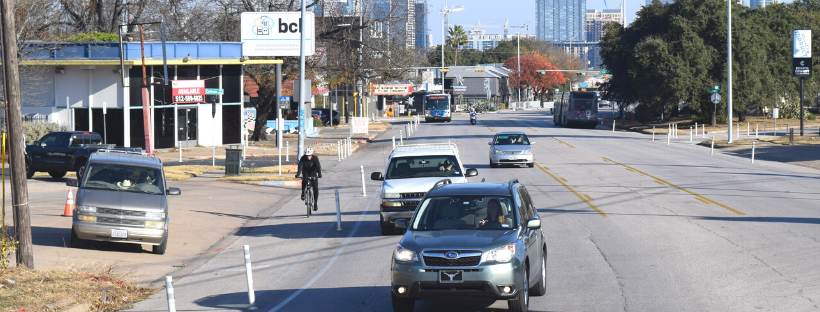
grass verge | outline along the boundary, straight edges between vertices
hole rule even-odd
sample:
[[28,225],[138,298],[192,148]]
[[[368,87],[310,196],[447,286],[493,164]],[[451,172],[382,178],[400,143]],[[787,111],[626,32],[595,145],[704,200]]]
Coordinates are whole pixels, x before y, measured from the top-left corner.
[[[820,145],[820,137],[814,136],[805,136],[801,137],[798,135],[794,135],[794,145]],[[761,138],[758,140],[772,143],[786,145],[790,145],[789,136],[787,136],[772,138]]]
[[[51,178],[51,176],[46,172],[37,172],[34,174],[34,178]],[[74,178],[76,177],[76,173],[72,171],[71,172],[67,172],[65,176],[67,178]],[[9,169],[5,169],[7,170],[7,175]]]
[[41,270],[34,270],[21,267],[10,267],[0,270],[2,288],[0,288],[0,311],[60,311],[74,304],[83,303],[91,304],[91,311],[117,311],[131,308],[135,303],[145,299],[159,290],[144,288],[126,282],[111,272],[111,268],[89,271],[84,269],[64,268]]
[[[279,174],[279,166],[271,166],[269,167],[259,167],[253,168],[247,167],[243,167],[242,170],[243,173],[274,173]],[[282,174],[294,175],[297,170],[297,166],[293,165],[282,165]],[[246,160],[245,165],[250,164]]]
[[164,169],[166,178],[170,179],[174,181],[181,181],[198,176],[208,171],[212,171],[225,170],[225,167],[221,166],[213,166],[191,165],[183,165],[181,166],[165,166]]
[[298,180],[291,174],[283,175],[248,175],[228,176],[224,176],[216,180],[218,181],[241,182],[247,182],[270,181],[294,181]]

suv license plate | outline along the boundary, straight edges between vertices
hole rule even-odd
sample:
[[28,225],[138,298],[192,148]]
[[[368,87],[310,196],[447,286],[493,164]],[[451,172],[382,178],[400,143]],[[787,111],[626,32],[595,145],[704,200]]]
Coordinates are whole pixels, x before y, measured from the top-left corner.
[[111,235],[112,238],[127,238],[127,230],[112,230]]
[[442,270],[440,271],[439,272],[439,282],[442,283],[462,283],[463,281],[463,270]]

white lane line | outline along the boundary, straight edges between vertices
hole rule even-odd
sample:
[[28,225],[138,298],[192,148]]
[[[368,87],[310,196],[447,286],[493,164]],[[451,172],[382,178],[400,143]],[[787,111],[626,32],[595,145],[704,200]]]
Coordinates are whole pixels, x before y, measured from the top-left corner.
[[340,246],[335,254],[321,270],[310,280],[290,296],[269,311],[270,312],[276,312],[308,288],[326,272],[335,262],[355,234],[373,201],[377,196],[381,190],[380,186],[372,195],[365,208],[360,215],[354,227],[345,240]]
[[[265,289],[269,289],[271,288],[280,281],[286,276],[298,265],[317,247],[322,238],[324,238],[331,228],[334,228],[336,224],[334,223],[329,224],[325,231],[319,236],[321,237],[316,238],[309,248],[305,251],[297,261],[292,264],[283,272],[272,281],[263,287]],[[345,213],[354,200],[361,197],[352,196],[350,200],[347,203],[342,211]]]

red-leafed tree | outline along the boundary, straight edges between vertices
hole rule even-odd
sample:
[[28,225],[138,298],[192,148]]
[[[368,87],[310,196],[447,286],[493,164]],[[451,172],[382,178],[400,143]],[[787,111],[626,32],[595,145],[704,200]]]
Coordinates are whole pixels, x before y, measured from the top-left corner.
[[530,52],[520,57],[520,73],[518,69],[518,57],[509,58],[503,65],[512,71],[510,75],[510,87],[516,89],[524,91],[532,90],[537,95],[539,100],[542,101],[544,96],[548,93],[549,89],[553,88],[556,84],[560,84],[565,82],[565,78],[562,72],[545,72],[541,73],[542,70],[554,70],[558,69],[536,52]]

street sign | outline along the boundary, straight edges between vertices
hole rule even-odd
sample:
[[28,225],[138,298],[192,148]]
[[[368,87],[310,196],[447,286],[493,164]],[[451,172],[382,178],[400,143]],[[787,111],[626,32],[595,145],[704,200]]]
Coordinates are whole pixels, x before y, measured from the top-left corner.
[[608,70],[601,70],[600,73],[603,74],[610,74],[610,71]]
[[453,86],[453,92],[466,92],[467,87],[465,86]]
[[793,52],[791,73],[793,77],[811,77],[812,62],[811,49],[811,30],[793,30]]
[[715,88],[708,90],[712,93],[722,93],[722,90],[718,88],[720,87],[716,85],[716,86],[713,87]]
[[587,88],[589,87],[589,83],[585,82],[581,83],[579,83],[579,88]]
[[292,97],[290,96],[280,96],[278,99],[278,109],[290,109],[290,104],[292,101]]
[[206,88],[205,91],[205,95],[224,95],[224,90],[222,89]]
[[281,101],[285,101],[290,102],[292,98],[291,96],[280,96],[278,100]]
[[103,113],[104,115],[107,114],[107,103],[105,102],[103,102]]
[[719,103],[721,101],[721,97],[720,94],[716,93],[713,93],[711,97],[712,102],[715,104]]
[[172,94],[172,99],[173,103],[201,103],[205,102],[205,85],[204,80],[171,80]]
[[374,84],[373,86],[372,93],[375,95],[409,95],[413,93],[413,86],[409,84]]

